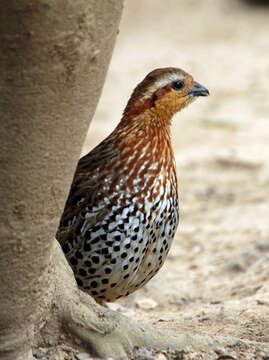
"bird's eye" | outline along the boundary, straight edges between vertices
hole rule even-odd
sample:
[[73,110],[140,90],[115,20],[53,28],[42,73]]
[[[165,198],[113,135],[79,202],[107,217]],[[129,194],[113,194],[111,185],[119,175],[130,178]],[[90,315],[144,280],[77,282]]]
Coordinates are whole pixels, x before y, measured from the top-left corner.
[[176,81],[175,81],[171,83],[171,87],[175,90],[177,91],[182,90],[184,86],[184,82],[180,80]]

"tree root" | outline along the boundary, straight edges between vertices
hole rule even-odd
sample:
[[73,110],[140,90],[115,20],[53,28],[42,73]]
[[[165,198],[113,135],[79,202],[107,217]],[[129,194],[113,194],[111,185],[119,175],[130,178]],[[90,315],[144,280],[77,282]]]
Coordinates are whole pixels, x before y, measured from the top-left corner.
[[[95,302],[91,297],[78,289],[75,283],[72,271],[67,263],[58,243],[55,242],[53,253],[53,261],[55,265],[56,285],[56,293],[55,304],[57,308],[58,318],[63,328],[64,332],[75,339],[79,339],[82,347],[94,355],[103,358],[112,357],[116,359],[126,359],[131,356],[135,348],[154,348],[162,350],[169,349],[182,351],[205,350],[220,348],[233,347],[239,344],[255,345],[255,343],[241,340],[237,338],[227,338],[219,336],[212,337],[187,334],[177,334],[163,330],[156,329],[134,321],[119,313],[103,307]],[[256,343],[257,347],[263,344]]]

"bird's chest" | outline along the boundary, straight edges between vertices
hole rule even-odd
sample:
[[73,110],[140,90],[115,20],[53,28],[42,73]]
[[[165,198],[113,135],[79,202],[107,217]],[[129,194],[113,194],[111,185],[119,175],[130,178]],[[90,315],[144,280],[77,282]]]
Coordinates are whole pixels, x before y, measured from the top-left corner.
[[[127,258],[122,261],[123,269],[128,266],[128,276],[121,284],[122,288],[128,288],[130,292],[142,286],[155,275],[163,264],[168,253],[178,225],[179,220],[178,207],[177,184],[175,179],[165,179],[161,176],[156,176],[151,186],[144,192],[143,189],[133,197],[128,209],[128,205],[118,218],[118,219],[124,223],[124,227],[125,235],[121,245],[123,249],[128,246],[129,262]],[[129,214],[131,216],[126,216],[124,211]],[[123,278],[125,272],[123,270]]]
[[152,188],[152,193],[145,197],[144,202],[144,227],[142,228],[143,246],[141,246],[142,257],[140,265],[140,271],[145,273],[147,275],[156,273],[163,263],[168,253],[178,225],[179,221],[177,186],[176,182],[170,181],[167,180],[159,186],[156,186],[156,189]]

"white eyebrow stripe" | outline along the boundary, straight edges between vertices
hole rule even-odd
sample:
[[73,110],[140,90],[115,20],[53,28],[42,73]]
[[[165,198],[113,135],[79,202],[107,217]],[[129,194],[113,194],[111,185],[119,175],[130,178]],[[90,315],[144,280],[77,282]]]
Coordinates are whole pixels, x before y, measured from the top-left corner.
[[150,96],[159,88],[165,87],[168,84],[174,81],[181,80],[182,80],[184,76],[183,75],[182,73],[171,73],[167,74],[163,77],[158,79],[155,83],[150,86],[144,94],[141,100],[143,100],[148,97]]

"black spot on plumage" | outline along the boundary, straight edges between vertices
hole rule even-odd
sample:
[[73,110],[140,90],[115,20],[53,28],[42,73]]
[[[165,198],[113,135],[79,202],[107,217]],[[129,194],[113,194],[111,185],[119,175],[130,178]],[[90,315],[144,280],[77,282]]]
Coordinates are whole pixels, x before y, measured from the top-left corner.
[[106,274],[110,274],[112,272],[111,268],[105,268],[105,272]]
[[129,249],[131,246],[130,242],[129,244],[128,242],[125,246],[126,249]]
[[121,255],[121,258],[126,258],[128,256],[127,252],[123,252]]
[[157,203],[154,205],[153,204],[152,211],[155,211],[157,208],[159,204],[159,202]]
[[130,214],[130,215],[135,216],[137,211],[139,210],[137,206],[135,205],[133,209]]
[[93,280],[90,284],[91,287],[93,288],[97,288],[98,286],[98,282],[94,281]]
[[87,276],[87,272],[82,268],[79,269],[79,274],[84,277]]
[[127,264],[123,266],[123,270],[127,270],[129,266],[127,265],[129,264]]
[[136,227],[132,230],[137,233],[139,232],[139,227]]
[[132,240],[134,241],[137,240],[137,234],[136,234],[132,236],[131,239]]
[[62,249],[64,253],[68,253],[70,250],[69,244],[67,241],[62,247]]
[[83,287],[83,283],[81,279],[77,277],[76,276],[76,281],[79,287]]
[[95,238],[92,240],[91,240],[90,244],[93,245],[99,242],[101,240],[99,239],[101,238],[97,237]]
[[117,260],[114,258],[115,259],[111,259],[110,263],[112,264],[116,264]]
[[75,257],[71,257],[69,260],[69,262],[73,265],[77,265],[78,263],[77,259]]
[[111,288],[115,287],[117,284],[118,283],[113,283],[109,286],[111,286]]
[[92,265],[92,264],[89,260],[85,260],[87,261],[84,261],[84,265],[88,267],[91,267]]
[[102,225],[103,230],[108,231],[109,227],[109,225],[110,224],[106,223]]
[[96,269],[94,268],[90,268],[89,267],[88,272],[93,275],[94,273],[95,275]]
[[98,256],[92,256],[91,260],[92,260],[93,263],[98,264],[100,263],[100,260]]
[[98,295],[98,292],[93,290],[92,292],[91,290],[91,294],[94,295]]
[[121,236],[119,235],[115,235],[114,238],[116,241],[120,241],[121,240]]
[[116,215],[118,214],[112,214],[109,218],[111,222],[115,222],[116,220]]
[[132,256],[129,260],[129,262],[133,262],[134,261],[134,257]]
[[107,234],[101,234],[100,237],[102,240],[106,241],[107,239]]
[[112,241],[106,241],[105,244],[110,247],[115,243]]
[[120,247],[121,246],[117,245],[113,247],[113,250],[116,251],[120,251]]
[[129,274],[126,274],[126,276],[125,274],[123,278],[125,279],[129,277]]
[[84,251],[87,252],[91,251],[91,245],[89,243],[85,242],[84,245]]
[[91,228],[92,233],[93,232],[98,232],[96,231],[100,230],[101,227],[98,225],[97,225]]
[[90,240],[92,238],[92,234],[90,230],[87,230],[84,235],[84,238],[88,240]]
[[104,255],[110,254],[109,253],[109,249],[107,248],[102,248],[101,250],[101,254]]
[[82,254],[78,249],[75,254],[75,255],[77,258],[78,259],[83,259],[83,255]]
[[100,293],[103,293],[107,291],[107,289],[102,289],[101,288]]
[[119,224],[118,227],[119,229],[124,230],[124,224],[122,223],[123,224]]
[[109,283],[109,279],[105,278],[100,281],[104,284],[108,284]]

